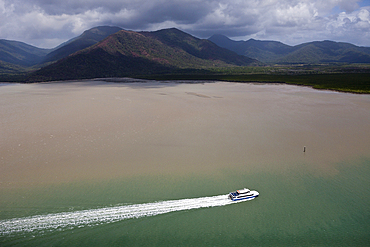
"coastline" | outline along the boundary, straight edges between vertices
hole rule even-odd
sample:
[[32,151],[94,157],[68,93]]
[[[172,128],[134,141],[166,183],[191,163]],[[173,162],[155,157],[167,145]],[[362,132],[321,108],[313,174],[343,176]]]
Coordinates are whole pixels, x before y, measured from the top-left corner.
[[295,75],[261,74],[220,74],[186,75],[156,75],[141,77],[140,78],[159,80],[170,80],[174,81],[179,80],[193,80],[216,81],[223,81],[243,83],[255,83],[278,84],[284,84],[310,87],[319,90],[329,90],[333,91],[357,94],[370,94],[370,73],[323,73],[321,74],[299,74]]
[[260,74],[203,74],[199,75],[193,74],[173,74],[155,75],[143,76],[121,77],[95,78],[89,78],[69,80],[42,81],[40,82],[24,82],[20,81],[12,82],[0,82],[0,86],[19,83],[23,84],[38,83],[65,83],[89,81],[101,81],[117,83],[145,83],[148,81],[164,82],[169,81],[179,83],[211,83],[217,81],[221,81],[239,83],[273,84],[284,84],[309,87],[318,90],[328,90],[337,92],[357,94],[370,94],[370,73],[335,73],[331,74],[310,74],[288,75]]

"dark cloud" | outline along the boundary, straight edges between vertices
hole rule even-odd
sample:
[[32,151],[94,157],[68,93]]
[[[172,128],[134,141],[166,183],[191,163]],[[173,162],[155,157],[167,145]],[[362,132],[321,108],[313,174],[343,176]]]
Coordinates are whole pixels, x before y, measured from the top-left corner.
[[[253,38],[278,40],[289,44],[326,39],[350,42],[361,45],[370,46],[369,40],[370,28],[369,5],[365,5],[363,1],[355,0],[249,0],[242,1],[230,0],[221,1],[213,0],[154,0],[150,1],[138,0],[63,0],[0,0],[0,38],[20,40],[38,46],[51,47],[78,35],[85,30],[98,25],[113,25],[132,30],[157,30],[163,28],[176,27],[202,38],[206,38],[216,33],[227,35],[232,38],[245,39]],[[334,14],[333,9],[337,10]]]

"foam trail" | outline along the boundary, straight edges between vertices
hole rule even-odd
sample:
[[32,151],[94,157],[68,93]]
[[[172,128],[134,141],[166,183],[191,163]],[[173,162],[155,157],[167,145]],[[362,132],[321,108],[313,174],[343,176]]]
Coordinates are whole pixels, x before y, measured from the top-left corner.
[[15,233],[39,231],[59,230],[83,227],[97,225],[105,223],[111,223],[127,219],[151,216],[177,211],[228,205],[236,202],[229,200],[226,195],[220,195],[218,196],[206,197],[165,201],[150,203],[129,205],[86,210],[43,215],[39,215],[28,217],[5,220],[0,221],[0,235],[6,235]]

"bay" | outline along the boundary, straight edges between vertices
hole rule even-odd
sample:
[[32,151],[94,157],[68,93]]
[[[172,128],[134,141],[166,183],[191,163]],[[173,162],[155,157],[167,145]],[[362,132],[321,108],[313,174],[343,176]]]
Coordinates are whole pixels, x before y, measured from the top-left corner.
[[[157,82],[126,79],[124,83],[115,83],[96,80],[54,83],[4,85],[0,89],[1,142],[0,147],[0,244],[6,246],[117,246],[264,246],[311,245],[364,246],[369,242],[370,164],[370,95],[355,95],[287,85],[230,83],[226,82]],[[88,210],[108,209],[150,203],[225,195],[231,191],[246,187],[259,191],[260,197],[248,202],[207,208],[197,208],[166,213],[159,215],[125,219],[111,223],[91,224],[47,230],[26,231],[9,234],[1,227],[1,223],[37,216],[48,217],[52,214],[81,212]]]

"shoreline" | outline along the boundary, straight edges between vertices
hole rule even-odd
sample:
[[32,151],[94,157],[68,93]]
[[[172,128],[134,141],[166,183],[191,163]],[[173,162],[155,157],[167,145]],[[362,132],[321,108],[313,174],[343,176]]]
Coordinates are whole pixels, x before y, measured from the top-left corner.
[[[271,75],[263,74],[249,75],[251,74],[243,75],[232,75],[162,75],[131,77],[116,77],[98,78],[84,79],[62,80],[35,82],[0,82],[0,86],[15,84],[32,84],[37,83],[41,84],[58,83],[69,83],[91,81],[100,81],[116,83],[145,83],[149,81],[165,83],[169,82],[194,84],[195,83],[212,83],[218,81],[237,83],[268,84],[274,85],[282,84],[309,87],[316,90],[325,90],[344,93],[359,94],[370,94],[370,78],[370,74],[363,75],[361,83],[356,89],[352,88],[338,87],[338,85],[322,85],[322,81],[317,82],[307,79],[307,77],[326,77],[342,75],[341,79],[346,81],[344,82],[352,86],[352,81],[348,82],[349,76],[354,76],[360,74],[327,74],[305,75],[298,75],[294,76],[290,75]],[[273,80],[274,77],[285,79],[293,79],[291,80]],[[266,77],[259,80],[257,79],[253,79],[253,77]],[[298,78],[302,81],[299,82],[293,80]],[[343,81],[339,81],[338,84],[343,83]],[[312,80],[316,78],[308,78]],[[305,82],[302,78],[306,80]]]

